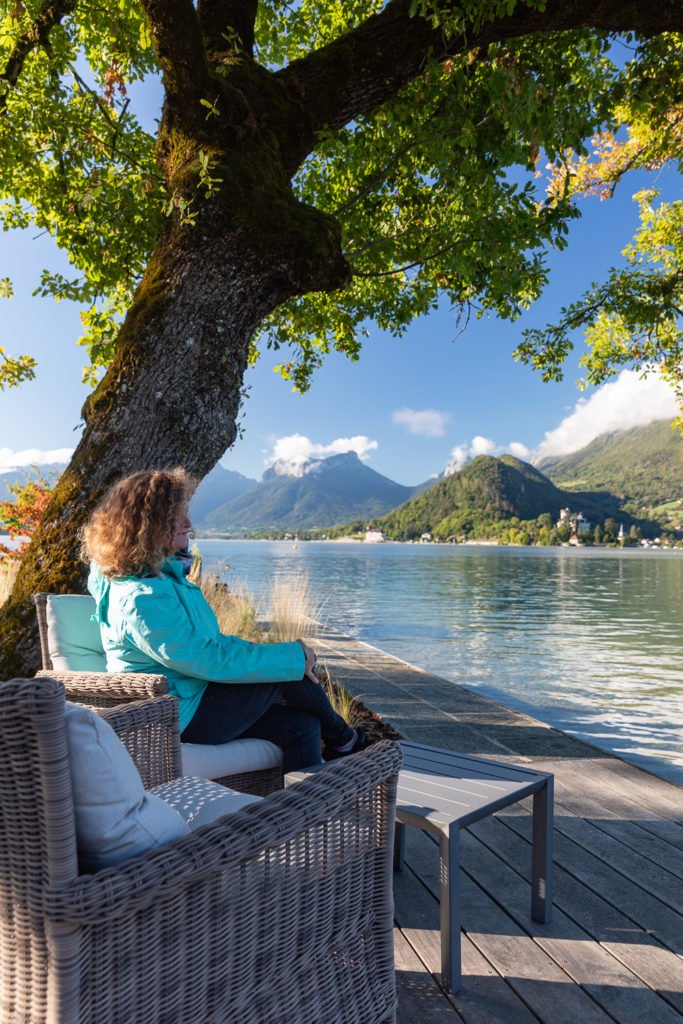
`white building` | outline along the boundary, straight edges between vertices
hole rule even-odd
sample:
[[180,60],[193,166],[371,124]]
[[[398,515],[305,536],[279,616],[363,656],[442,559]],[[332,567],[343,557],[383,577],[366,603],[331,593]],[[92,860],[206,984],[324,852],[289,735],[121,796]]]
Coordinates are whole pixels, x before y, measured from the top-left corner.
[[366,543],[377,543],[384,542],[387,540],[385,532],[368,526],[366,527],[365,540]]
[[590,521],[584,516],[582,512],[574,513],[568,508],[560,510],[560,518],[556,525],[558,528],[564,525],[568,526],[572,532],[580,536],[589,531],[591,526]]

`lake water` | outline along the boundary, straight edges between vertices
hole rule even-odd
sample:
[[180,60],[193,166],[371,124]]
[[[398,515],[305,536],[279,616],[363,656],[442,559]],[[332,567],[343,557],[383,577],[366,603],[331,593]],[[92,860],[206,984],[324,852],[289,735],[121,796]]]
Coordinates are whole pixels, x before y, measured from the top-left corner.
[[306,572],[313,587],[327,596],[323,617],[329,624],[424,669],[524,712],[683,784],[683,552],[618,550],[342,543],[230,541],[199,540],[206,571],[230,565],[223,578],[243,581],[258,600],[263,600],[271,578]]

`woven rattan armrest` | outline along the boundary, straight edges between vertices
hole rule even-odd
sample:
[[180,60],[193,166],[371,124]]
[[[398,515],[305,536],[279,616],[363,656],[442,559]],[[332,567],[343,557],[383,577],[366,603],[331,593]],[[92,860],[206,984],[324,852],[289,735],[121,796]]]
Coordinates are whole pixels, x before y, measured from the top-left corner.
[[[57,680],[65,686],[67,699],[91,707],[99,712],[120,707],[126,707],[132,702],[157,698],[168,694],[168,684],[165,676],[156,674],[59,671],[45,669],[38,671],[37,676]],[[282,788],[282,771],[279,765],[274,767],[233,773],[215,780],[230,788],[263,796]],[[130,749],[132,755],[147,787],[166,780],[157,777],[155,768],[144,768],[138,756]],[[175,774],[183,774],[180,766]]]
[[43,669],[37,673],[37,677],[47,677],[56,679],[64,684],[67,692],[67,699],[80,703],[86,703],[98,707],[113,707],[122,703],[156,697],[168,694],[168,683],[166,677],[160,674],[59,671]]
[[97,709],[101,715],[114,729],[133,759],[139,771],[146,789],[170,780],[182,774],[182,767],[177,705],[175,698],[168,696],[161,696],[153,699],[122,705],[109,709]]
[[[263,858],[264,850],[279,847],[278,866],[284,873],[290,851],[296,844],[296,837],[313,830],[340,815],[383,783],[384,793],[382,805],[391,821],[382,823],[374,816],[363,821],[362,831],[390,832],[391,838],[386,851],[389,865],[392,857],[396,786],[401,757],[400,745],[388,741],[377,744],[365,752],[331,765],[291,787],[156,849],[130,859],[118,867],[105,869],[91,876],[83,876],[50,897],[48,914],[56,923],[73,925],[97,922],[106,917],[113,920],[157,904],[167,897],[177,897],[179,889],[187,887],[192,900],[199,898],[194,884],[234,868],[238,878],[248,860]],[[310,873],[301,870],[302,893],[313,884]],[[326,866],[328,871],[339,870],[339,853]],[[288,897],[297,877],[295,873],[287,878]],[[347,845],[348,856],[352,856],[358,845],[350,841]],[[276,887],[272,897],[276,901],[283,897]],[[319,874],[324,859],[319,859],[314,875]],[[266,908],[256,906],[253,913],[264,914]]]

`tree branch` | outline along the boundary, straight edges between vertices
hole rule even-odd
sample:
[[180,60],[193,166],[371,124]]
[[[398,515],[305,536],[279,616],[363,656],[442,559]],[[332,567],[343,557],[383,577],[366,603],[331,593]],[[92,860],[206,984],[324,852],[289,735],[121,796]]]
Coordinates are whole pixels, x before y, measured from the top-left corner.
[[29,29],[18,38],[9,56],[5,69],[0,75],[0,81],[5,87],[0,96],[0,112],[5,108],[9,91],[16,85],[27,57],[35,48],[47,46],[50,32],[57,24],[77,6],[78,0],[44,0],[42,7]]
[[201,98],[206,98],[212,87],[207,60],[196,13],[191,0],[140,0],[146,16],[154,44],[155,51],[161,70],[166,96],[174,110],[192,110],[198,105]]
[[605,33],[633,31],[644,36],[683,29],[683,11],[680,0],[662,0],[656,5],[606,0],[549,0],[543,11],[531,10],[521,0],[511,15],[481,24],[465,23],[461,31],[449,37],[424,18],[410,15],[411,0],[391,0],[384,9],[344,35],[276,73],[275,77],[307,125],[308,131],[300,134],[301,145],[306,141],[310,149],[292,155],[297,167],[317,141],[317,133],[324,129],[337,130],[355,118],[373,110],[396,94],[398,90],[419,75],[429,57],[442,60],[462,52],[520,36],[589,27]]
[[368,272],[356,271],[352,269],[352,276],[362,278],[376,278],[392,276],[423,265],[456,248],[464,242],[464,239],[457,239],[452,242],[414,261],[399,267],[396,267],[386,271]]

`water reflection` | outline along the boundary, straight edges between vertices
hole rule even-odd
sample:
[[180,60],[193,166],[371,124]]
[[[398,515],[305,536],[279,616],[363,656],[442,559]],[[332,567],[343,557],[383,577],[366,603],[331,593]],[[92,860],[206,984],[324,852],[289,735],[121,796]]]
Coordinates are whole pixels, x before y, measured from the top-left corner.
[[271,578],[307,571],[313,584],[329,595],[324,611],[333,625],[433,673],[475,689],[683,783],[683,620],[683,555],[671,552],[612,551],[404,545],[366,545],[201,541],[207,565],[229,562],[257,596],[264,593]]

